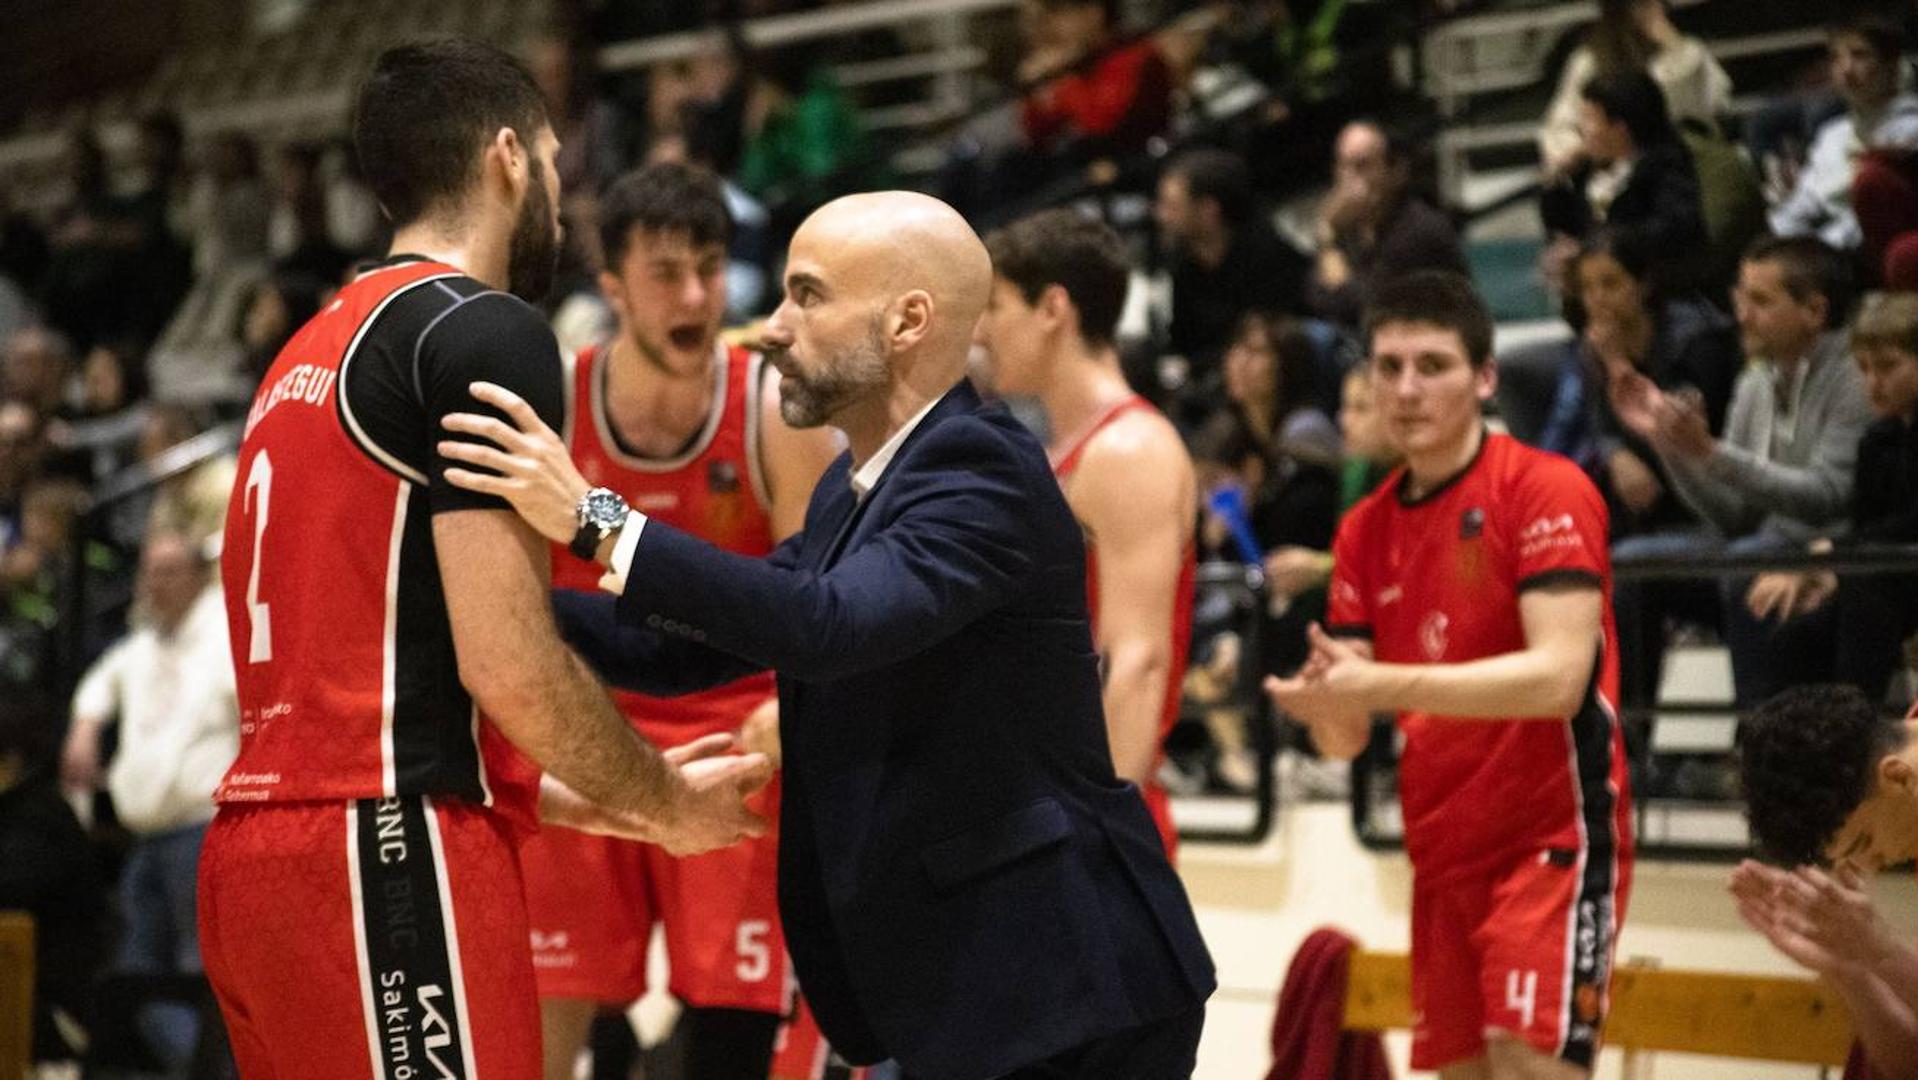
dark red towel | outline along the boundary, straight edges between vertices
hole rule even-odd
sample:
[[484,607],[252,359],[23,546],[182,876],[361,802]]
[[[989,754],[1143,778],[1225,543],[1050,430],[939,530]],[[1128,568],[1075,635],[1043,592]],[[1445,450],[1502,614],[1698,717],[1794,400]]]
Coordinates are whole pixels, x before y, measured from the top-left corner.
[[1342,1022],[1348,977],[1348,960],[1356,942],[1337,930],[1322,927],[1303,941],[1289,968],[1279,998],[1271,1039],[1273,1061],[1265,1080],[1390,1080],[1392,1076],[1380,1037],[1374,1033],[1343,1031]]

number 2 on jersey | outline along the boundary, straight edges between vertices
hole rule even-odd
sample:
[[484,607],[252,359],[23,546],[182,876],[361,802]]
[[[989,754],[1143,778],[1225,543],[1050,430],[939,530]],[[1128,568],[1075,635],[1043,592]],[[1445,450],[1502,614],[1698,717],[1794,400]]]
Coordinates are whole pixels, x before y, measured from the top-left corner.
[[245,482],[245,509],[254,515],[253,541],[247,591],[247,606],[249,625],[249,663],[271,662],[273,652],[269,605],[259,600],[259,588],[263,538],[267,525],[273,470],[267,452],[263,449],[253,460]]

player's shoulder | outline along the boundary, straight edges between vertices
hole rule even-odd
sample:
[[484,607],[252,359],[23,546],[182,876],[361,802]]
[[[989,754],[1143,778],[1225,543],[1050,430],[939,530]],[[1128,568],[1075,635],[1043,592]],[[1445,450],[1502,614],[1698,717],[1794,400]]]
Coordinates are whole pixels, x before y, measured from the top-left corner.
[[1129,478],[1136,482],[1146,482],[1154,478],[1176,479],[1191,468],[1190,457],[1181,438],[1169,420],[1154,407],[1129,408],[1111,419],[1089,438],[1081,452],[1077,472],[1081,477],[1099,477],[1123,482]]
[[1500,488],[1550,492],[1574,495],[1597,494],[1595,485],[1577,463],[1560,454],[1527,445],[1509,435],[1493,434],[1488,436],[1487,452],[1490,477]]
[[1402,465],[1393,469],[1369,492],[1352,505],[1340,518],[1340,531],[1348,528],[1359,529],[1369,522],[1393,513],[1400,504],[1400,490],[1404,480],[1405,469]]

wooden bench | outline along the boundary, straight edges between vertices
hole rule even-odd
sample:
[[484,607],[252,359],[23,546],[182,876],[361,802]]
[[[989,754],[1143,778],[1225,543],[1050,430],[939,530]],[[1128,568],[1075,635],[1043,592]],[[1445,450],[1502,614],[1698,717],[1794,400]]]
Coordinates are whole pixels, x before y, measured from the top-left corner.
[[0,910],[0,1080],[15,1080],[26,1077],[31,1061],[33,988],[35,979],[35,939],[33,919],[24,913]]
[[[1611,986],[1611,1011],[1604,1028],[1603,1045],[1624,1051],[1627,1075],[1648,1075],[1649,1055],[1657,1051],[1839,1067],[1845,1063],[1853,1037],[1848,1015],[1837,995],[1813,979],[1664,970],[1644,964],[1628,964],[1617,969]],[[1381,1032],[1411,1027],[1410,966],[1406,954],[1356,951],[1352,955],[1343,1017],[1346,1029]]]

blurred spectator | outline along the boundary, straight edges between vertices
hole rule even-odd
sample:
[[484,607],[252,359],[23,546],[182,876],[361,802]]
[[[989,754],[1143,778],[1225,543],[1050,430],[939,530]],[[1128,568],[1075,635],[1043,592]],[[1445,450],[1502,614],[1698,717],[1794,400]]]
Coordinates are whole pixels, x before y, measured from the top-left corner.
[[85,1031],[91,991],[106,941],[106,892],[87,837],[58,789],[48,745],[59,724],[59,712],[12,688],[6,706],[0,708],[0,910],[22,911],[33,917],[36,942],[33,991],[32,1056],[37,1062],[79,1058],[82,1048],[68,1043],[66,1033]]
[[19,536],[21,500],[29,484],[40,476],[48,450],[45,438],[45,420],[30,406],[23,402],[0,396],[0,552],[15,544]]
[[71,676],[79,659],[70,655],[60,622],[67,608],[79,567],[74,562],[78,518],[88,502],[85,489],[76,482],[63,479],[37,479],[28,483],[20,496],[18,531],[0,554],[0,664],[0,683],[10,695],[27,686],[50,687]]
[[1109,184],[1120,176],[1125,163],[1142,155],[1151,139],[1169,131],[1172,115],[1172,72],[1154,39],[1145,38],[1127,43],[1121,36],[1118,0],[1026,0],[1020,10],[1024,51],[1017,64],[1016,81],[1026,92],[1005,131],[989,124],[975,125],[955,150],[941,182],[944,195],[970,218],[990,224],[1031,211],[1033,202],[1055,203],[1091,184]]
[[743,107],[741,152],[735,175],[739,187],[769,209],[776,232],[783,236],[810,212],[836,196],[872,187],[884,173],[864,132],[857,107],[813,54],[798,46],[744,57],[749,81]]
[[351,261],[351,254],[334,242],[328,230],[326,189],[321,171],[324,150],[318,143],[298,142],[280,146],[273,154],[269,179],[271,190],[268,218],[268,249],[277,269],[328,282],[338,282]]
[[249,139],[234,132],[218,136],[210,147],[208,169],[192,201],[196,235],[196,280],[157,341],[149,359],[149,376],[157,396],[173,400],[238,402],[248,396],[253,386],[242,373],[244,358],[239,335],[245,303],[254,287],[270,273],[266,195],[257,166],[257,152]]
[[130,462],[133,446],[144,426],[146,390],[143,368],[127,349],[103,343],[91,348],[81,368],[79,396],[67,419],[53,424],[48,436],[55,447],[64,452],[85,457],[87,480],[104,478]]
[[[1614,557],[1676,556],[1720,550],[1733,555],[1795,550],[1842,514],[1850,501],[1858,441],[1871,418],[1863,387],[1841,329],[1848,309],[1850,277],[1843,255],[1814,239],[1786,238],[1762,240],[1747,254],[1735,300],[1747,365],[1737,382],[1722,438],[1713,439],[1700,395],[1682,390],[1666,393],[1648,375],[1626,371],[1610,387],[1611,405],[1621,425],[1651,444],[1680,499],[1709,526],[1710,532],[1657,533],[1628,538],[1615,546]],[[1650,705],[1657,688],[1663,648],[1662,617],[1677,604],[1700,605],[1697,593],[1672,583],[1621,581],[1614,592],[1626,703]],[[1749,705],[1763,656],[1764,629],[1751,619],[1743,604],[1750,580],[1732,576],[1719,584],[1717,600],[1732,658],[1738,700]]]
[[69,134],[65,157],[69,193],[54,217],[50,235],[50,260],[42,292],[47,321],[84,350],[100,339],[150,341],[178,296],[177,251],[167,227],[162,198],[149,189],[124,200],[109,190],[106,157],[90,133],[79,129]]
[[1022,84],[1040,83],[1023,102],[1022,123],[1029,149],[1062,164],[1084,164],[1100,158],[1115,158],[1140,153],[1150,137],[1164,133],[1170,120],[1171,90],[1169,71],[1155,44],[1150,40],[1118,45],[1119,16],[1117,0],[1027,0],[1025,11],[1029,45],[1018,72]]
[[[1911,575],[1840,575],[1816,571],[1759,574],[1744,599],[1747,612],[1755,619],[1777,625],[1753,691],[1761,699],[1796,683],[1835,681],[1856,685],[1873,702],[1883,702],[1894,672],[1903,663],[1903,640],[1918,627],[1918,578]],[[1859,441],[1848,527],[1833,541],[1813,541],[1814,551],[1863,545],[1918,543],[1918,355],[1918,293],[1873,293],[1862,306],[1853,328],[1851,343],[1875,419]]]
[[[33,217],[15,206],[7,189],[0,185],[0,278],[21,295],[38,295],[41,290],[49,256],[47,236]],[[8,332],[6,325],[0,325],[0,333]]]
[[1321,204],[1316,235],[1318,250],[1315,269],[1306,295],[1314,314],[1354,330],[1373,290],[1397,277],[1421,269],[1447,270],[1470,276],[1451,220],[1412,189],[1410,149],[1374,121],[1355,121],[1340,133],[1335,152],[1333,188]]
[[637,126],[629,120],[614,100],[599,91],[592,41],[553,33],[535,40],[528,52],[528,65],[546,101],[560,149],[556,162],[562,192],[594,196],[640,157]]
[[189,191],[184,166],[184,134],[178,118],[167,111],[149,113],[139,119],[133,148],[136,183],[124,200],[125,212],[138,229],[140,291],[118,300],[138,313],[130,332],[115,337],[139,350],[152,341],[184,295],[192,278],[193,257],[189,217]]
[[1595,77],[1631,72],[1646,72],[1659,85],[1669,117],[1675,123],[1693,119],[1714,127],[1730,105],[1732,82],[1701,40],[1680,33],[1670,20],[1667,0],[1600,0],[1598,21],[1589,29],[1585,41],[1569,56],[1539,135],[1546,176],[1556,178],[1571,175],[1590,155],[1583,138],[1581,100],[1586,86]]
[[[61,757],[61,781],[69,791],[90,793],[105,784],[118,819],[135,837],[122,872],[120,894],[123,926],[116,969],[129,975],[195,974],[201,971],[195,901],[198,856],[213,810],[212,793],[238,750],[239,717],[224,608],[199,545],[185,535],[156,531],[143,549],[137,590],[146,622],[109,650],[86,672],[73,699],[71,724]],[[192,1057],[199,1023],[190,1007],[149,1004],[137,1017],[142,1033],[171,1070],[182,1070]],[[101,737],[106,724],[118,717],[118,744],[111,765],[103,769]]]
[[0,361],[0,397],[24,402],[44,418],[50,419],[68,413],[76,367],[73,346],[65,335],[47,328],[31,327],[13,334],[5,340]]
[[1166,336],[1168,353],[1186,358],[1189,384],[1203,392],[1218,371],[1224,352],[1250,312],[1295,313],[1301,310],[1309,261],[1280,237],[1258,206],[1244,161],[1225,151],[1201,147],[1175,157],[1160,177],[1154,211],[1162,244],[1170,258],[1171,314]]
[[1864,237],[1852,205],[1852,187],[1860,157],[1868,150],[1918,150],[1918,95],[1900,92],[1899,84],[1904,35],[1897,21],[1865,14],[1832,25],[1828,40],[1834,82],[1847,110],[1818,129],[1807,160],[1787,198],[1771,214],[1771,227],[1781,236],[1814,236],[1842,251],[1859,249]]
[[1646,531],[1697,525],[1699,519],[1678,499],[1653,444],[1620,422],[1609,391],[1631,374],[1645,376],[1663,393],[1697,396],[1709,432],[1715,437],[1723,431],[1725,417],[1742,364],[1735,326],[1716,307],[1695,298],[1667,296],[1659,286],[1654,253],[1614,233],[1601,231],[1588,245],[1576,264],[1576,283],[1586,322],[1579,344],[1579,370],[1593,414],[1592,448],[1584,458],[1611,511],[1613,539]]
[[[149,531],[185,535],[197,545],[204,545],[222,533],[227,504],[237,471],[237,457],[230,451],[206,459],[161,483],[155,493],[148,526]],[[191,407],[175,402],[157,402],[151,408],[138,447],[139,460],[151,467],[169,450],[202,433]]]
[[385,237],[390,227],[376,200],[364,182],[353,148],[343,136],[329,142],[322,156],[321,177],[325,192],[327,232],[333,244],[357,256],[386,250]]
[[239,338],[245,354],[245,367],[249,380],[256,384],[293,334],[315,315],[332,291],[324,282],[333,279],[317,279],[303,272],[289,269],[277,273],[256,283],[244,303]]
[[[1316,404],[1316,350],[1313,342],[1294,321],[1255,313],[1245,316],[1226,356],[1224,377],[1227,405],[1194,440],[1206,464],[1200,475],[1208,493],[1207,539],[1215,549],[1225,545],[1229,514],[1242,513],[1257,551],[1244,553],[1262,561],[1293,548],[1323,550],[1329,547],[1338,512],[1339,430]],[[1315,613],[1308,605],[1288,606],[1276,601],[1263,637],[1264,654],[1258,658],[1262,672],[1290,672],[1306,656],[1305,627]],[[1237,492],[1236,498],[1219,499],[1221,488]]]
[[1869,280],[1883,284],[1886,288],[1904,291],[1918,290],[1918,150],[1871,150],[1860,158],[1853,183],[1852,198],[1861,233],[1860,268]]
[[1601,225],[1677,263],[1698,254],[1706,237],[1700,193],[1694,163],[1670,118],[1658,84],[1643,71],[1630,70],[1595,76],[1582,88],[1579,106],[1584,159],[1544,189],[1539,210],[1550,239],[1544,258],[1546,278],[1564,293],[1565,275],[1584,240]]

